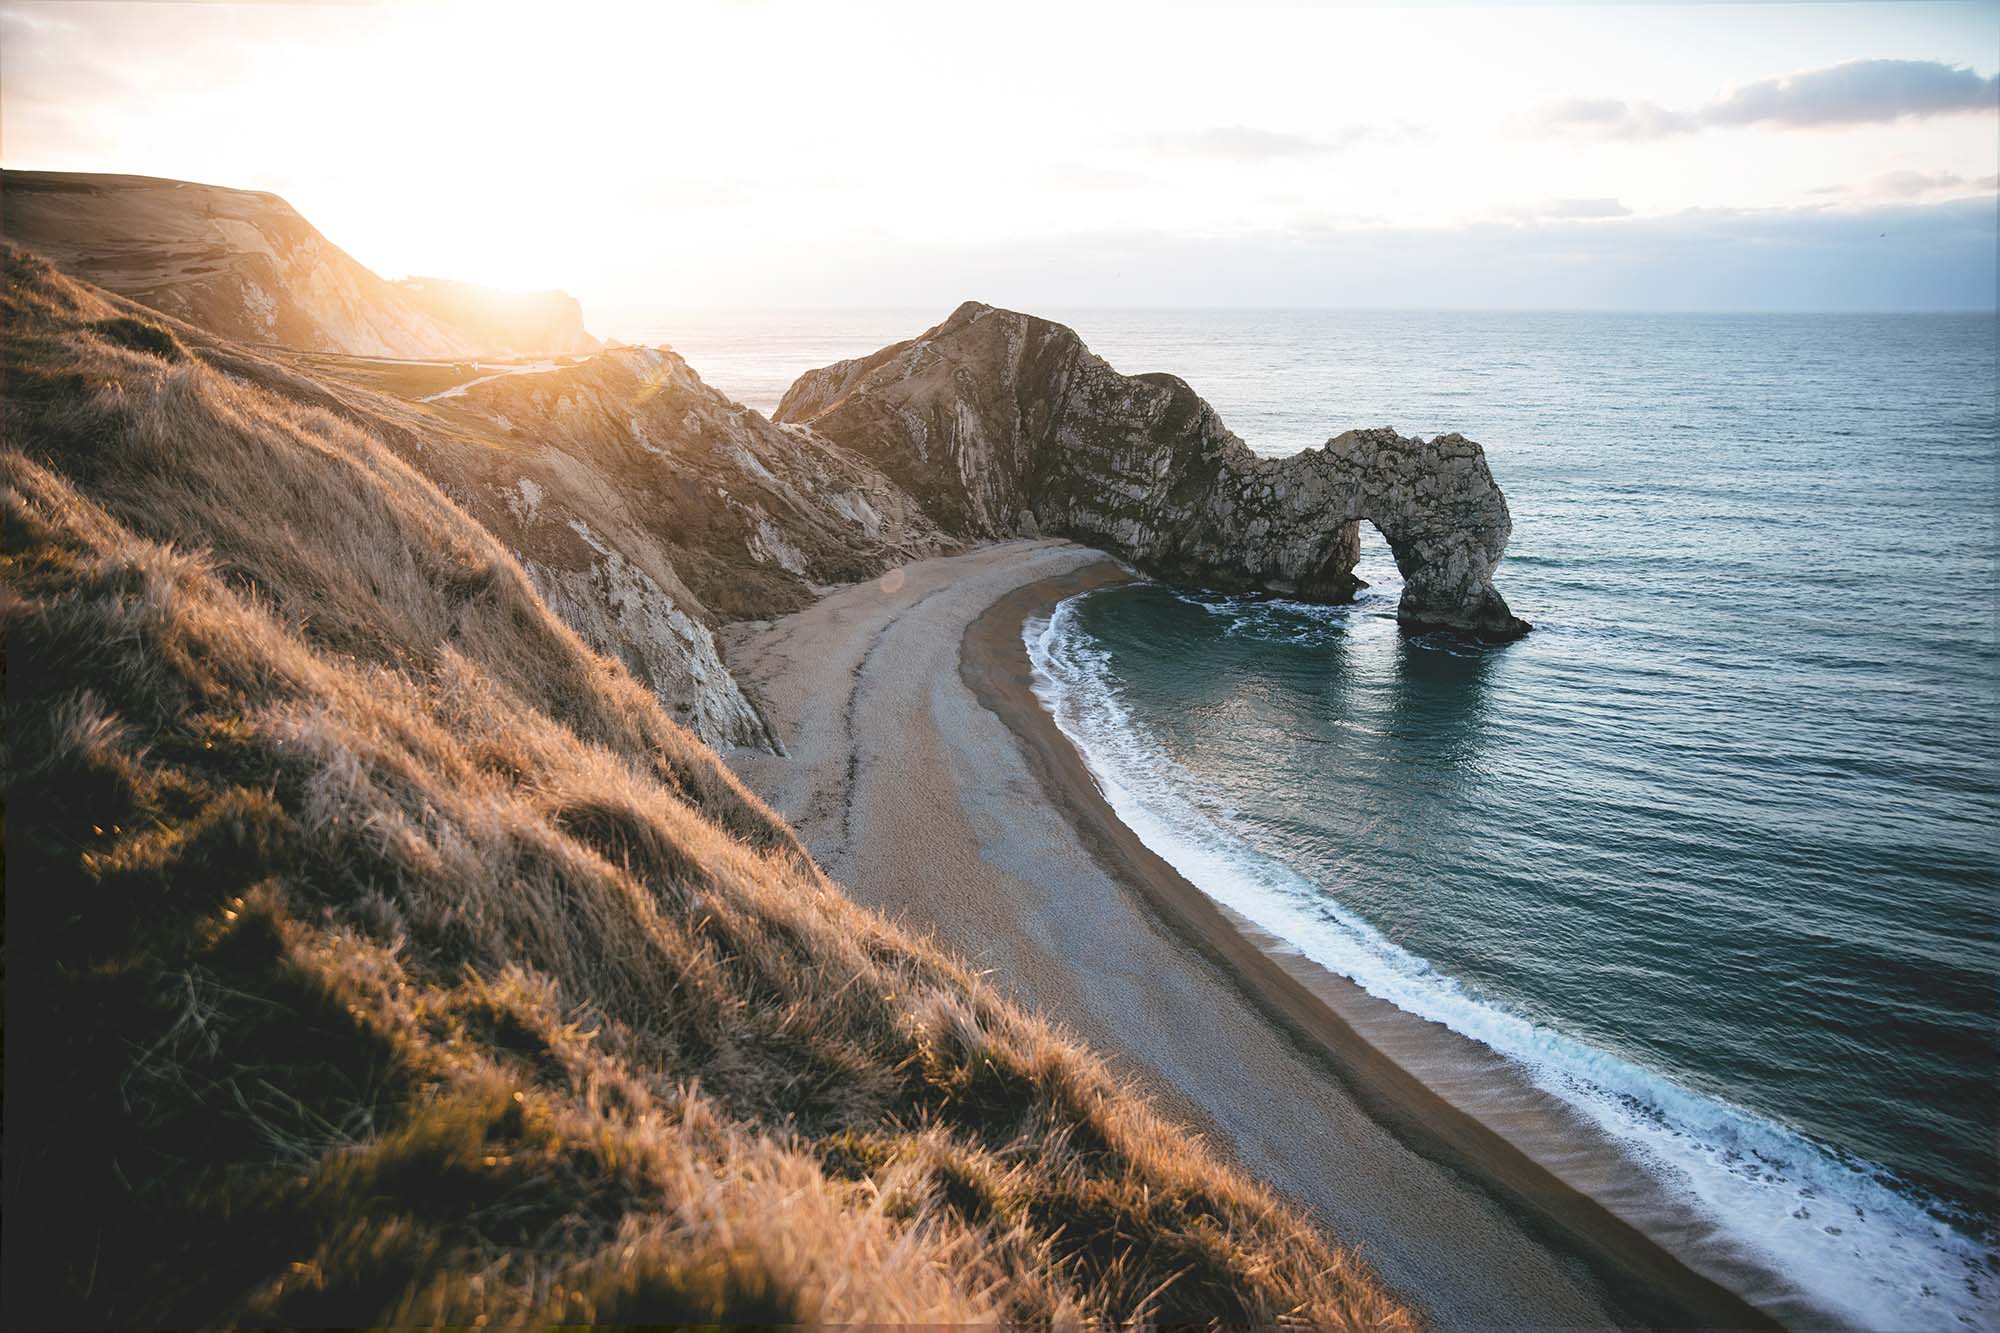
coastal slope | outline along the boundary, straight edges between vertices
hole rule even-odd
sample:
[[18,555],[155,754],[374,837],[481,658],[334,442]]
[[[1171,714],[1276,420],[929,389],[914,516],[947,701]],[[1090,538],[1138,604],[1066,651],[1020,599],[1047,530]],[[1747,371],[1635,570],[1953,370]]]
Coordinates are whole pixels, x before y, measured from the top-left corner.
[[345,409],[332,388],[317,406],[268,362],[77,284],[11,247],[0,254],[0,573],[8,674],[0,764],[8,805],[8,1156],[5,1285],[10,1326],[210,1325],[1203,1321],[1412,1329],[1413,1317],[1347,1250],[1148,1106],[1077,1042],[1004,999],[952,956],[857,906],[812,862],[791,830],[617,663],[592,652],[553,614],[505,547]]
[[1225,427],[1215,410],[1178,377],[1165,374],[1124,375],[1090,352],[1073,330],[1049,321],[968,301],[941,324],[912,340],[805,374],[785,394],[775,418],[808,426],[876,463],[914,494],[945,531],[976,539],[1059,534],[1108,551],[1163,579],[1223,590],[1272,592],[1312,600],[1349,601],[1357,589],[1358,523],[1369,520],[1383,533],[1406,583],[1398,618],[1412,630],[1444,629],[1502,640],[1528,631],[1491,582],[1512,527],[1508,509],[1478,444],[1453,434],[1426,441],[1382,429],[1347,431],[1320,448],[1284,458],[1261,458]]
[[500,374],[462,366],[386,366],[372,359],[244,347],[207,329],[161,318],[179,344],[230,375],[303,409],[329,413],[368,434],[439,487],[509,549],[547,604],[594,649],[618,659],[678,719],[711,744],[773,744],[768,728],[719,657],[713,630],[728,620],[780,615],[805,605],[830,586],[878,574],[898,562],[953,547],[908,496],[871,464],[809,431],[775,425],[705,385],[680,357],[665,349],[612,348],[575,364],[539,363]]

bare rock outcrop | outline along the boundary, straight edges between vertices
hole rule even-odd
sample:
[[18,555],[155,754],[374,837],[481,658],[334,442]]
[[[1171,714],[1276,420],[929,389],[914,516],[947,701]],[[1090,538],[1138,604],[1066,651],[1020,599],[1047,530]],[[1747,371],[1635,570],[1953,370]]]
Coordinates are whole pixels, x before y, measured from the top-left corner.
[[1424,441],[1384,429],[1351,431],[1287,459],[1257,457],[1183,380],[1168,374],[1122,375],[1090,351],[1072,330],[1046,320],[970,302],[922,336],[862,358],[808,372],[785,394],[776,419],[806,426],[876,464],[913,495],[943,531],[967,540],[1038,534],[1061,535],[1100,546],[1163,578],[1229,590],[1260,590],[1314,600],[1349,601],[1357,589],[1358,523],[1366,519],[1383,532],[1406,582],[1398,617],[1410,629],[1441,628],[1501,640],[1527,631],[1490,582],[1512,527],[1507,506],[1478,445],[1455,434]]
[[[828,587],[875,576],[895,565],[954,545],[907,495],[876,466],[808,430],[782,427],[706,385],[682,358],[667,348],[626,347],[608,350],[577,367],[491,379],[429,406],[438,419],[500,446],[484,450],[477,469],[490,493],[476,507],[522,557],[540,565],[596,542],[624,552],[634,563],[663,565],[657,580],[681,607],[705,623],[777,617],[808,605]],[[418,464],[457,491],[461,479],[429,459]]]

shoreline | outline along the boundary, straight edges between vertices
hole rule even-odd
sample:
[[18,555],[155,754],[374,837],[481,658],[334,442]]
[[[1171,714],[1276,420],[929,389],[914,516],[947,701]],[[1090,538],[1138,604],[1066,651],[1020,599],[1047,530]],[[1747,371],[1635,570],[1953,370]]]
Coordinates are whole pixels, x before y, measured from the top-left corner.
[[[1492,1051],[1400,1011],[1295,955],[1212,901],[1143,843],[1110,809],[1081,756],[1035,697],[1022,626],[1069,595],[1133,577],[1103,553],[1058,541],[1018,541],[913,563],[880,580],[840,589],[781,621],[730,625],[723,634],[729,666],[762,701],[790,756],[731,750],[730,765],[797,828],[816,858],[857,899],[934,938],[1093,1047],[1164,1112],[1201,1132],[1221,1153],[1309,1210],[1438,1326],[1753,1326],[1826,1322],[1758,1268],[1732,1266],[1705,1222],[1662,1206],[1659,1190],[1630,1163],[1606,1176],[1608,1157],[1545,1092],[1518,1100],[1513,1137],[1463,1107],[1488,1085],[1527,1083]],[[1645,1217],[1683,1253],[1700,1247],[1731,1285],[1703,1276],[1619,1214]]]
[[[1363,1009],[1393,1010],[1346,979],[1318,967],[1204,893],[1149,846],[1113,812],[1079,751],[1032,690],[1033,674],[1023,637],[1027,621],[1044,617],[1069,596],[1134,580],[1119,563],[1108,558],[1096,566],[1020,587],[997,602],[968,627],[961,650],[961,674],[980,701],[1003,720],[1021,743],[1049,801],[1064,813],[1109,872],[1147,901],[1164,922],[1228,972],[1261,1011],[1325,1057],[1374,1114],[1421,1153],[1496,1186],[1510,1204],[1575,1248],[1613,1289],[1630,1285],[1627,1298],[1648,1308],[1652,1321],[1713,1327],[1779,1327],[1771,1314],[1693,1268],[1595,1198],[1567,1183],[1485,1122],[1448,1099],[1361,1032],[1349,1018]],[[1491,1067],[1507,1064],[1488,1052]]]

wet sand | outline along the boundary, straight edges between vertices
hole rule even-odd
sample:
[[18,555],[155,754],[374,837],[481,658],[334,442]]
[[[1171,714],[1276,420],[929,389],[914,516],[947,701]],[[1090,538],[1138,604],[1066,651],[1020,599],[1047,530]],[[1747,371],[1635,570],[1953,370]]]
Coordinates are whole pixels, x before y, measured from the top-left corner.
[[[789,754],[730,752],[731,765],[796,826],[819,860],[860,900],[936,937],[992,974],[994,983],[1080,1034],[1165,1110],[1322,1219],[1440,1327],[1769,1326],[1772,1318],[1676,1259],[1623,1217],[1641,1217],[1685,1254],[1710,1242],[1698,1218],[1676,1216],[1643,1177],[1485,1049],[1400,1013],[1291,954],[1209,900],[1114,817],[1082,760],[1034,697],[1021,626],[1072,593],[1131,577],[1100,553],[1062,542],[1013,542],[906,566],[777,622],[732,626],[724,635],[730,667],[762,700]],[[1708,1267],[1790,1321],[1789,1294],[1718,1251]]]

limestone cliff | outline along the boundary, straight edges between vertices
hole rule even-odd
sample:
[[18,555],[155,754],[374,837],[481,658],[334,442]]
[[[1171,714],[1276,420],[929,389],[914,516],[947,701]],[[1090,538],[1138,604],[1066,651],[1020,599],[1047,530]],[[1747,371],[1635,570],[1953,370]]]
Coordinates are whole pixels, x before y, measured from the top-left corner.
[[863,358],[808,372],[786,393],[776,419],[806,426],[874,462],[909,491],[944,531],[968,540],[1037,533],[1063,535],[1105,548],[1164,578],[1232,590],[1264,590],[1313,600],[1342,601],[1353,597],[1360,520],[1372,521],[1388,542],[1406,582],[1398,617],[1412,629],[1445,628],[1481,637],[1508,638],[1527,631],[1490,582],[1512,527],[1507,507],[1477,444],[1453,434],[1425,441],[1386,430],[1348,431],[1322,447],[1282,459],[1257,457],[1183,380],[1166,374],[1122,375],[1090,351],[1071,329],[1045,320],[969,302],[922,336]]

